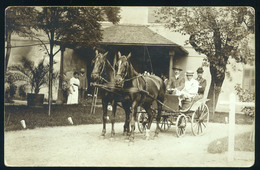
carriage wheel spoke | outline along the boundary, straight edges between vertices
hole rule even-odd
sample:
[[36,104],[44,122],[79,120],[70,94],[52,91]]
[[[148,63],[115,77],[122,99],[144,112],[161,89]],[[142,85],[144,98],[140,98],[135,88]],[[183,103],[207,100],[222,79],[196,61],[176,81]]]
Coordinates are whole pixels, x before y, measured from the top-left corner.
[[205,126],[204,122],[202,122],[203,125],[206,129],[206,124]]

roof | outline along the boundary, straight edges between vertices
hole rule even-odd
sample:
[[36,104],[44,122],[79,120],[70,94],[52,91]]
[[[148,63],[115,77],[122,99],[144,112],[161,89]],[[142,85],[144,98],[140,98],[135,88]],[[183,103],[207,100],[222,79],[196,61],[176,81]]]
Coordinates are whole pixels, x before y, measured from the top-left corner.
[[[179,47],[183,48],[181,46],[169,40],[153,31],[149,28],[147,26],[141,25],[114,25],[103,29],[103,39],[101,43],[105,44],[114,45],[137,45],[156,46],[166,46]],[[187,53],[188,55],[188,53],[185,49],[181,49]]]

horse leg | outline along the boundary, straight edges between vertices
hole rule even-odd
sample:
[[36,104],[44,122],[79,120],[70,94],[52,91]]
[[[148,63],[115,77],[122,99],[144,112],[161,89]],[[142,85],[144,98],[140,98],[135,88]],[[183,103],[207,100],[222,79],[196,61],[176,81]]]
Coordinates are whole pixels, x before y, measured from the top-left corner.
[[102,99],[102,103],[103,115],[103,128],[101,136],[105,136],[106,132],[106,128],[107,116],[107,110],[108,102],[106,100]]
[[134,141],[134,137],[135,123],[135,118],[136,120],[135,116],[136,118],[137,108],[137,103],[138,102],[134,101],[131,108],[132,108],[131,112],[130,113],[130,118],[131,130],[129,138],[130,142],[133,142]]
[[151,104],[144,104],[144,106],[143,106],[146,111],[148,115],[148,124],[145,135],[146,136],[146,140],[148,140],[150,137],[150,129],[153,119],[153,113],[151,108]]
[[157,103],[158,109],[158,113],[156,119],[156,123],[157,127],[156,125],[155,136],[153,137],[158,137],[159,132],[160,130],[159,129],[159,125],[161,117],[162,106],[158,101]]
[[115,136],[115,132],[114,128],[115,118],[117,108],[117,104],[114,99],[112,102],[112,107],[113,107],[112,111],[111,122],[112,126],[111,133],[111,137]]
[[126,118],[125,119],[124,129],[123,134],[124,136],[127,135],[129,136],[130,134],[130,126],[129,128],[130,120],[130,111],[131,113],[129,102],[122,102],[122,105],[124,109]]

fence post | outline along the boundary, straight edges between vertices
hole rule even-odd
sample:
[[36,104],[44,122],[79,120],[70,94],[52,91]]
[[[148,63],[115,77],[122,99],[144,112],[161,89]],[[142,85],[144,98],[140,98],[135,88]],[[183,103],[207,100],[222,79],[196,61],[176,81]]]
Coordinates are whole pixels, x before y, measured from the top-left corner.
[[228,146],[228,160],[229,162],[234,160],[234,146],[235,130],[235,103],[236,97],[234,93],[231,93],[229,97],[230,99],[229,108],[230,106],[229,110],[230,108],[229,117],[229,129]]

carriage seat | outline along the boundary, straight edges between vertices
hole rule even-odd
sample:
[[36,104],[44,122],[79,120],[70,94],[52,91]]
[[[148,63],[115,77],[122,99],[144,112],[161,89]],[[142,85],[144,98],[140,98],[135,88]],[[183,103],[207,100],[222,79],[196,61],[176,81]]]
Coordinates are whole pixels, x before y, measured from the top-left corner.
[[194,97],[190,98],[186,98],[182,101],[182,105],[181,110],[185,110],[192,106],[197,100],[198,102],[198,100],[203,98],[204,97],[198,94],[197,93]]

